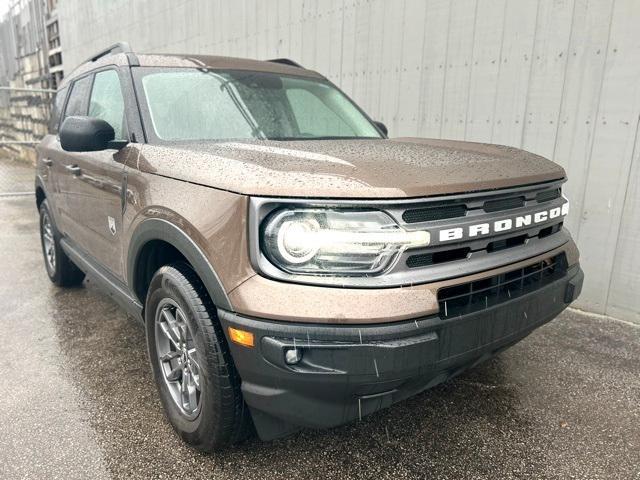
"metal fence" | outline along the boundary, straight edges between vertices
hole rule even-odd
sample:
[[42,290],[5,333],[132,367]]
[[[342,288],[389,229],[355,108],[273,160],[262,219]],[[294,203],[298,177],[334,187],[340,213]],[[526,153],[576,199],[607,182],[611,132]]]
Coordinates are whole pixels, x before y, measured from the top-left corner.
[[52,96],[56,90],[34,88],[0,86],[0,93],[7,92],[8,99],[0,105],[0,157],[25,160],[33,163],[35,159],[35,153],[32,148],[46,134]]
[[8,197],[33,195],[34,189],[34,177],[33,170],[29,165],[35,163],[35,151],[34,147],[46,133],[50,109],[51,99],[56,90],[34,88],[0,86],[0,93],[3,97],[0,103],[0,197]]

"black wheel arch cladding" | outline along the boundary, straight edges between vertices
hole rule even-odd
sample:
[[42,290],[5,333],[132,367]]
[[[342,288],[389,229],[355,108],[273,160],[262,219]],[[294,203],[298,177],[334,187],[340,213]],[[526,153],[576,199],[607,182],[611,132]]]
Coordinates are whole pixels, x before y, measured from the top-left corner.
[[[145,245],[150,241],[161,240],[173,246],[186,260],[191,266],[204,285],[213,302],[217,307],[232,310],[232,306],[221,281],[215,270],[198,245],[180,228],[167,220],[156,218],[151,218],[143,221],[137,226],[130,240],[127,262],[127,283],[132,292],[136,292],[136,283],[139,277],[138,262],[141,253]],[[144,297],[140,299],[141,303],[145,301]]]

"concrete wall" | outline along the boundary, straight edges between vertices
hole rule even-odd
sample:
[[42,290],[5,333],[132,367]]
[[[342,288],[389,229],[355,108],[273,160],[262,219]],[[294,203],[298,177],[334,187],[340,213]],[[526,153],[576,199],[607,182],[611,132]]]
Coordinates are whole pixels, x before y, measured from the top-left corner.
[[498,143],[520,147],[553,158],[567,169],[571,179],[565,190],[574,207],[567,223],[580,245],[587,280],[579,307],[640,322],[640,142],[638,132],[640,103],[640,2],[636,0],[403,0],[264,1],[158,0],[60,0],[60,24],[66,66],[71,67],[116,40],[128,40],[137,51],[162,52],[193,52],[259,58],[290,57],[329,76],[373,116],[387,123],[392,136],[413,135]]

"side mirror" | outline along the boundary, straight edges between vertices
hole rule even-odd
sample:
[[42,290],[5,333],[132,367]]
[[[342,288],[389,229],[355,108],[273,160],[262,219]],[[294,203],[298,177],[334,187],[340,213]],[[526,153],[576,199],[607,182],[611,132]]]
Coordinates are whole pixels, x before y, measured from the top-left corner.
[[379,121],[375,121],[373,122],[380,131],[386,136],[388,135],[388,130],[385,124]]
[[59,130],[59,135],[62,148],[66,151],[73,152],[84,152],[99,151],[109,149],[121,149],[128,143],[125,141],[115,141],[115,133],[111,125],[105,121],[101,119],[85,116],[70,116],[64,120]]

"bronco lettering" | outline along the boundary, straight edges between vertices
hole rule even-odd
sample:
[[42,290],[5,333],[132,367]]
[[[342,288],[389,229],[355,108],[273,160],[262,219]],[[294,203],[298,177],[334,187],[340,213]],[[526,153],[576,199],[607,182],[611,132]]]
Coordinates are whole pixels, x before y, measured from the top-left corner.
[[[548,220],[566,216],[569,211],[569,203],[568,201],[560,207],[514,217],[496,220],[491,223],[483,223],[470,225],[466,227],[467,237],[476,237],[489,235],[500,232],[501,233],[548,221]],[[459,227],[454,227],[440,230],[438,236],[440,242],[447,242],[455,240],[462,240],[465,236],[465,228]]]

